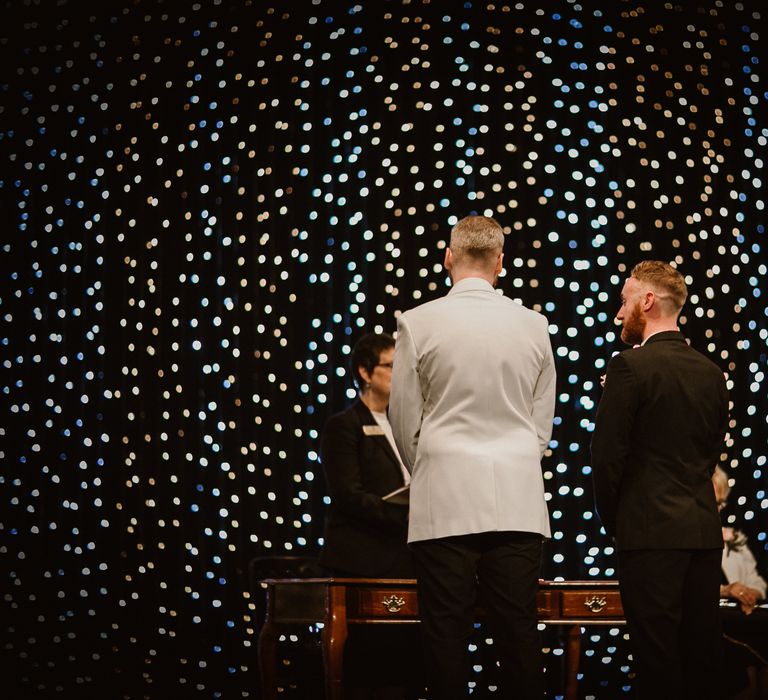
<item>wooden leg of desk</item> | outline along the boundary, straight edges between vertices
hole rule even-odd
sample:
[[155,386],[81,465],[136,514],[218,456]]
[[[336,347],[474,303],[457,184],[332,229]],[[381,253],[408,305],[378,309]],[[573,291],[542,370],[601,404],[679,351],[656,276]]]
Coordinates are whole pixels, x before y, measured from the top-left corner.
[[326,700],[343,700],[344,696],[343,679],[343,662],[344,650],[347,634],[346,606],[345,602],[346,592],[344,587],[331,587],[328,593],[331,598],[328,609],[333,612],[323,632],[323,650],[326,696]]
[[263,625],[258,638],[258,652],[259,666],[261,681],[261,697],[265,700],[277,700],[277,664],[276,643],[278,635],[275,626],[267,621]]
[[577,700],[578,696],[578,685],[577,676],[579,668],[580,656],[580,647],[581,635],[580,624],[569,626],[567,634],[566,661],[566,679],[565,700]]

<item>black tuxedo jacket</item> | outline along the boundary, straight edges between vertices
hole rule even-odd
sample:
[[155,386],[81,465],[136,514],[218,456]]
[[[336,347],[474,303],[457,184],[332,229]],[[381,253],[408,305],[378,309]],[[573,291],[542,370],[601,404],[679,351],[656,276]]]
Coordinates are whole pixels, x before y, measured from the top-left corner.
[[325,527],[325,543],[320,556],[320,563],[327,567],[363,577],[413,577],[407,545],[408,507],[384,502],[381,497],[403,485],[404,481],[399,463],[385,435],[381,434],[365,434],[364,425],[378,431],[377,423],[368,408],[358,400],[348,410],[330,417],[324,429],[321,442],[321,458],[331,499]]
[[592,463],[596,505],[605,530],[616,537],[617,549],[701,549],[722,547],[721,529],[711,476],[720,458],[728,417],[728,396],[723,372],[712,362],[689,346],[680,332],[666,331],[651,336],[644,346],[624,351],[609,361],[602,397],[598,407],[592,443]]

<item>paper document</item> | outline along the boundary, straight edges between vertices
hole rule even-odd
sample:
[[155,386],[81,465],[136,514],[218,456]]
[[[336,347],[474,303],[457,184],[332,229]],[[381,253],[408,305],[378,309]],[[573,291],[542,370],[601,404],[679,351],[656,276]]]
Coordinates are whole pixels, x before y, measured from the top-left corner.
[[382,499],[392,504],[405,505],[409,505],[409,496],[410,484],[401,487],[383,496]]

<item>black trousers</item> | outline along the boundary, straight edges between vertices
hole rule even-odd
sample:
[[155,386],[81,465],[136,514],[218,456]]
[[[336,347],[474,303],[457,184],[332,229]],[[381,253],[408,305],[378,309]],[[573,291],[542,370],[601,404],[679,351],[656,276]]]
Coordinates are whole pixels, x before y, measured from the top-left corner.
[[640,695],[645,700],[679,700],[685,698],[704,700],[722,697],[722,639],[719,604],[721,549],[713,550],[631,550],[618,552],[618,574],[622,601],[627,621]]
[[415,542],[410,545],[417,573],[419,605],[430,700],[456,700],[468,696],[469,664],[468,644],[473,631],[475,603],[479,597],[486,609],[501,667],[501,698],[542,698],[544,689],[540,639],[537,627],[536,599],[542,552],[542,535],[520,532],[489,532]]

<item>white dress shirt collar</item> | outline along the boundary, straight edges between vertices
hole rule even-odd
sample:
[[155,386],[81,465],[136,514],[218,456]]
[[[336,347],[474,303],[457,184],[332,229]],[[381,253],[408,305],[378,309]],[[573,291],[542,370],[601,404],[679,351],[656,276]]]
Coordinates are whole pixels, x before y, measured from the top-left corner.
[[477,277],[467,277],[452,285],[449,294],[471,291],[487,291],[495,293],[495,288],[487,280]]

